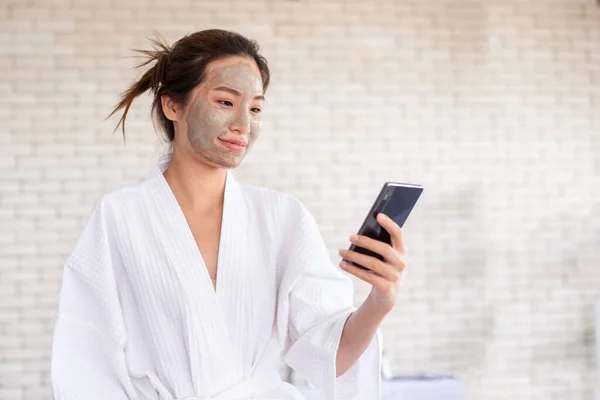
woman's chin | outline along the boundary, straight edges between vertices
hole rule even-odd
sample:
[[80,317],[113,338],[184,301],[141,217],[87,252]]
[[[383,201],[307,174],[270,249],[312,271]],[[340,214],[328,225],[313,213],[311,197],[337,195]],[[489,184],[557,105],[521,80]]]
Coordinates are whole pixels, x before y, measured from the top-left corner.
[[205,163],[211,166],[216,168],[229,169],[234,169],[240,166],[244,158],[244,154],[239,154],[225,153],[219,152],[216,154],[210,154],[203,158]]

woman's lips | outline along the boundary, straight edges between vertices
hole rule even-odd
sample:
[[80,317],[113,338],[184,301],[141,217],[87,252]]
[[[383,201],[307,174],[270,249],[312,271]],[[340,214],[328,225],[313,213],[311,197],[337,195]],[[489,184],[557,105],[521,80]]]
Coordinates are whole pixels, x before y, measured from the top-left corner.
[[218,139],[222,145],[235,153],[242,153],[246,150],[247,144],[243,142],[236,140],[230,140],[218,138]]

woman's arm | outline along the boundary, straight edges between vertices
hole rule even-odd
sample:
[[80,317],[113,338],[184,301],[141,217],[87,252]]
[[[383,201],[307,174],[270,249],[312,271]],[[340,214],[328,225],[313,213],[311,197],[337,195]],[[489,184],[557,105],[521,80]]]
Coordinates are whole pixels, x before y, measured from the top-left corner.
[[342,333],[336,357],[336,378],[345,373],[358,359],[364,352],[372,341],[383,319],[391,309],[387,310],[377,305],[373,300],[370,294],[360,307],[354,312],[350,316],[347,320]]
[[346,250],[340,250],[340,255],[346,260],[353,261],[370,269],[368,270],[361,269],[346,262],[339,263],[342,269],[373,286],[371,292],[360,307],[349,317],[344,327],[336,356],[336,376],[338,377],[344,373],[351,367],[367,348],[383,319],[392,309],[396,301],[399,281],[405,266],[405,251],[401,229],[393,220],[383,214],[379,214],[377,219],[381,226],[389,232],[392,245],[363,236],[352,235],[351,242],[359,247],[365,248],[383,256],[383,261],[354,251]]
[[64,268],[57,315],[54,328],[51,367],[51,381],[55,400],[114,400],[137,399],[127,368],[124,350],[126,335],[114,272],[116,261],[113,256],[116,251],[111,240],[112,236],[106,202],[101,200],[96,205],[88,222]]

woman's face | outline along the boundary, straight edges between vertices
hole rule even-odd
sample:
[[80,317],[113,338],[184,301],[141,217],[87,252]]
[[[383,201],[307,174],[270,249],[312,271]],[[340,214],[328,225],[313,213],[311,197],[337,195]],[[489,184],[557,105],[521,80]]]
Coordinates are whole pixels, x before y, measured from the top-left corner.
[[187,134],[187,141],[195,155],[211,166],[223,168],[235,168],[240,164],[258,136],[260,131],[262,107],[264,103],[262,78],[254,60],[242,57],[229,57],[208,64],[204,81],[192,91],[185,108],[181,127]]

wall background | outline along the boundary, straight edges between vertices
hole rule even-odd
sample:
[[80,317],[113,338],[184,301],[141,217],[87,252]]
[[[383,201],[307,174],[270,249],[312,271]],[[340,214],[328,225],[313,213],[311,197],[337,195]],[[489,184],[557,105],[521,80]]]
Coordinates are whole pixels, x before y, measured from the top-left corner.
[[[129,116],[127,144],[112,131],[117,119],[104,120],[122,90],[135,76],[131,48],[147,48],[147,37],[156,29],[172,42],[187,32],[215,27],[235,30],[258,40],[273,70],[262,137],[236,176],[242,182],[273,187],[298,196],[315,213],[334,259],[358,226],[384,180],[422,183],[427,189],[404,230],[410,257],[398,306],[382,327],[394,374],[450,372],[467,388],[469,399],[591,399],[598,380],[594,360],[593,303],[600,299],[600,7],[592,0],[475,0],[277,1],[271,0],[173,1],[3,0],[0,6],[0,338],[0,399],[50,399],[49,366],[52,326],[63,266],[96,199],[108,190],[140,178],[164,148],[149,119],[150,98],[140,99]],[[369,289],[357,282],[357,303]]]

